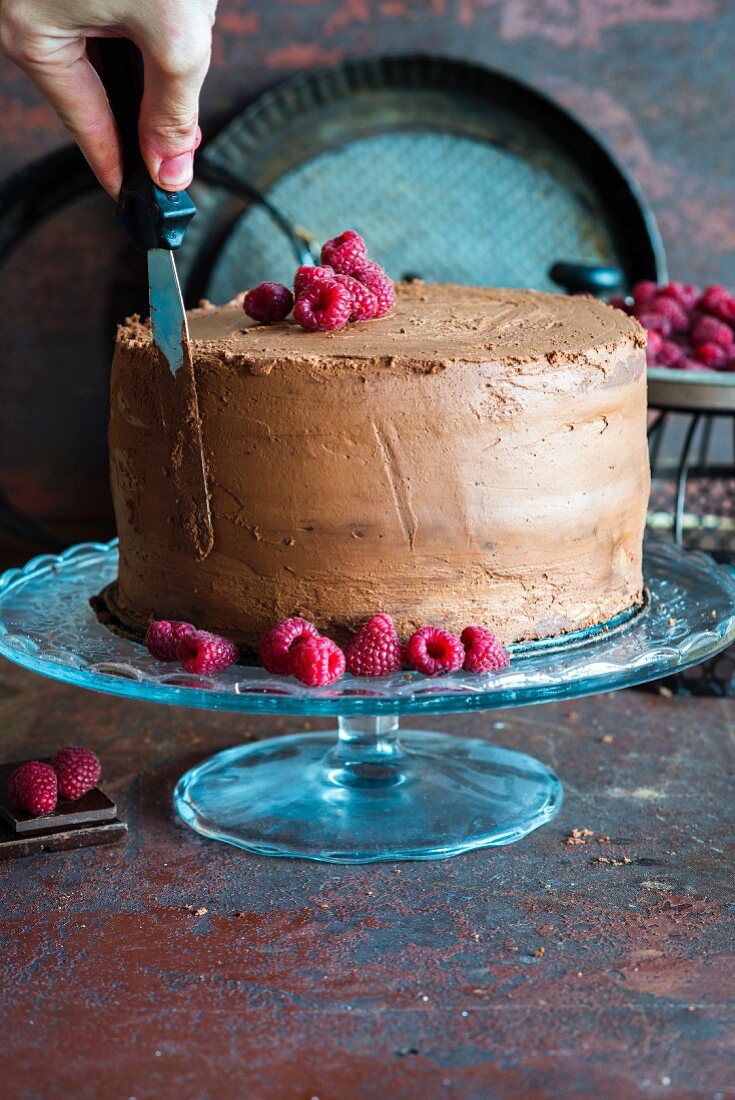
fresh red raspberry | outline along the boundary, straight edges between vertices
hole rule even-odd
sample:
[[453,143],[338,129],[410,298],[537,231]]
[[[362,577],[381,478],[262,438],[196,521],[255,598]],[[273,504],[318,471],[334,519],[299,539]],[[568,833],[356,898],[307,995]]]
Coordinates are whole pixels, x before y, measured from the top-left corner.
[[730,349],[735,341],[735,335],[732,328],[727,324],[711,316],[699,316],[692,325],[689,334],[691,345],[696,346],[707,343],[715,343],[726,349]]
[[718,299],[713,305],[710,311],[712,315],[720,320],[729,324],[735,324],[735,297],[730,296]]
[[711,285],[706,288],[695,304],[695,308],[700,311],[707,314],[720,315],[715,312],[720,303],[730,298],[730,293],[728,289],[721,285]]
[[239,655],[238,647],[230,640],[218,635],[202,630],[195,630],[181,639],[178,652],[178,658],[185,671],[196,674],[203,675],[225,670],[237,662]]
[[447,672],[452,672],[461,668],[465,659],[465,650],[460,639],[454,635],[436,627],[429,626],[420,629],[411,636],[408,643],[408,661],[413,668],[426,675],[432,676]]
[[58,782],[56,773],[50,764],[37,761],[29,761],[14,771],[8,781],[8,793],[12,802],[25,811],[35,816],[49,814],[56,808],[58,797]]
[[378,301],[378,310],[374,316],[382,317],[391,309],[395,302],[395,285],[380,265],[374,262],[370,262],[353,273],[353,277],[365,285],[376,297]]
[[145,638],[145,644],[154,658],[163,661],[174,661],[179,659],[179,648],[182,638],[194,632],[195,628],[187,622],[179,621],[156,620],[152,622],[148,628]]
[[664,342],[660,333],[654,332],[648,332],[647,337],[646,355],[649,364],[655,363],[661,347]]
[[719,367],[724,365],[728,358],[728,351],[720,345],[715,343],[705,343],[696,347],[694,351],[693,356],[698,362],[710,367]]
[[294,303],[293,293],[285,285],[275,282],[263,282],[249,291],[244,298],[243,307],[248,316],[260,323],[265,324],[280,322],[284,320],[292,310]]
[[464,629],[461,636],[461,641],[465,649],[465,657],[463,666],[466,671],[479,673],[490,672],[498,672],[508,667],[511,657],[491,630],[476,626],[469,626]]
[[[676,367],[684,352],[682,347],[671,341],[666,341],[662,339],[656,358],[656,365],[669,368]],[[650,333],[649,338],[652,336],[659,334]]]
[[310,285],[333,279],[335,275],[335,271],[331,266],[301,265],[296,271],[294,279],[294,293],[296,298]]
[[650,332],[659,332],[663,337],[667,337],[671,334],[672,326],[670,319],[662,314],[650,312],[650,306],[646,305],[646,312],[637,312],[636,316],[640,323]]
[[53,767],[56,773],[58,781],[58,790],[61,797],[72,800],[77,799],[93,788],[99,781],[101,774],[101,767],[99,759],[92,751],[82,747],[73,747],[69,746],[59,750],[53,760]]
[[292,649],[289,662],[289,673],[310,687],[321,687],[334,683],[344,674],[346,665],[344,652],[331,640],[323,637],[314,637],[298,642]]
[[352,311],[352,298],[348,289],[334,281],[324,281],[307,287],[298,297],[294,311],[294,317],[301,327],[309,331],[328,331],[340,329],[349,322]]
[[689,316],[685,308],[675,299],[661,294],[645,305],[645,312],[649,312],[668,318],[671,323],[672,332],[685,332],[689,326]]
[[290,654],[292,647],[300,641],[318,637],[317,627],[303,618],[293,617],[282,622],[268,632],[261,641],[259,648],[259,655],[262,666],[269,672],[280,675],[288,675]]
[[352,305],[352,309],[349,320],[352,322],[370,320],[376,317],[378,313],[379,305],[376,295],[361,282],[349,275],[335,275],[335,281],[346,287],[350,294]]
[[640,307],[651,301],[659,292],[659,286],[655,282],[649,281],[640,281],[633,287],[632,294],[635,306]]
[[680,282],[670,282],[660,289],[659,294],[675,300],[687,310],[691,310],[701,294],[698,287],[692,284],[687,284]]
[[402,666],[401,645],[392,620],[389,615],[379,614],[371,618],[357,633],[345,651],[347,670],[355,676],[379,676],[386,675],[399,671]]
[[363,267],[368,261],[367,247],[361,236],[355,230],[348,230],[340,235],[326,242],[321,251],[321,261],[323,265],[330,265],[337,273],[350,275],[354,273],[355,269]]

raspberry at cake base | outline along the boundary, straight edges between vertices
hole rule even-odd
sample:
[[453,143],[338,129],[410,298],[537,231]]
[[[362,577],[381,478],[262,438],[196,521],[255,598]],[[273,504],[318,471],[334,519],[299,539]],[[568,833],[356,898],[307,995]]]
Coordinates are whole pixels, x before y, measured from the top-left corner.
[[573,631],[604,622],[642,601],[642,541],[649,487],[646,417],[645,333],[634,319],[598,301],[536,292],[417,284],[398,285],[396,305],[388,316],[332,332],[306,333],[291,321],[265,326],[245,318],[240,301],[191,311],[189,319],[214,541],[209,554],[198,557],[181,526],[174,465],[177,455],[166,453],[162,426],[172,383],[147,326],[134,318],[119,329],[111,382],[110,450],[112,490],[121,545],[116,604],[127,623],[142,630],[152,618],[183,619],[230,637],[251,652],[274,623],[298,614],[341,643],[376,610],[391,614],[402,638],[429,622],[458,633],[468,624],[489,626],[505,644]]

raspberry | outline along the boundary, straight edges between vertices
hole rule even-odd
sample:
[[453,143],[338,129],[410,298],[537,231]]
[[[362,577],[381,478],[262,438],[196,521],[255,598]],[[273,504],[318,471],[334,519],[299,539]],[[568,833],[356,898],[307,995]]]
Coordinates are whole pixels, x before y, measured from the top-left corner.
[[323,282],[326,279],[332,280],[335,274],[334,270],[331,266],[301,265],[296,271],[294,279],[294,293],[297,298],[307,287],[315,283]]
[[350,294],[352,305],[352,310],[349,320],[352,322],[372,319],[376,317],[379,308],[377,296],[361,282],[349,275],[337,275],[334,280],[346,287]]
[[648,335],[646,351],[647,360],[651,363],[655,362],[662,346],[664,342],[660,333],[654,332],[649,332]]
[[307,331],[324,331],[337,330],[348,323],[352,310],[352,299],[348,289],[333,280],[325,280],[307,287],[298,297],[294,311],[295,320]]
[[206,631],[194,630],[182,638],[179,646],[178,657],[185,671],[202,675],[225,670],[237,662],[239,655],[238,647],[230,640]]
[[479,673],[488,672],[498,672],[509,666],[510,656],[492,631],[481,627],[469,626],[462,631],[461,640],[466,654],[463,666],[466,671]]
[[342,650],[330,639],[321,637],[314,637],[297,643],[291,652],[289,663],[290,674],[309,686],[314,687],[326,686],[335,682],[343,675],[346,665],[345,656]]
[[449,632],[431,626],[418,629],[409,640],[407,650],[408,661],[413,668],[426,675],[432,676],[447,672],[452,672],[461,668],[465,659],[465,650],[459,638]]
[[693,356],[698,362],[710,367],[719,367],[725,364],[728,358],[728,351],[720,345],[715,343],[705,343],[696,347],[694,351]]
[[727,349],[731,348],[735,340],[735,335],[729,325],[711,316],[701,316],[693,323],[689,334],[690,342],[694,347],[707,343],[715,343]]
[[676,301],[680,304],[687,310],[692,309],[700,294],[699,288],[692,284],[687,284],[679,282],[670,282],[660,289],[660,294]]
[[685,332],[689,326],[689,317],[687,312],[681,304],[673,298],[664,295],[660,295],[652,301],[646,304],[645,311],[668,318],[673,332]]
[[355,676],[381,676],[399,671],[402,666],[401,645],[392,620],[388,615],[381,614],[372,617],[358,632],[348,646],[345,653],[347,670]]
[[65,747],[58,751],[53,761],[53,767],[57,776],[59,793],[63,798],[73,800],[77,799],[90,790],[98,783],[101,775],[101,766],[98,758],[92,751],[81,747]]
[[275,282],[263,282],[246,293],[243,304],[244,310],[251,318],[260,323],[267,324],[283,321],[287,317],[294,305],[293,293],[283,284]]
[[[684,353],[682,347],[670,341],[666,341],[662,340],[656,358],[656,365],[664,367],[672,368],[676,366]],[[649,334],[653,336],[659,334]]]
[[361,236],[354,230],[347,230],[339,236],[327,241],[321,249],[321,264],[332,266],[337,273],[350,275],[354,274],[355,269],[363,267],[368,261],[368,255],[365,243]]
[[658,332],[664,337],[669,336],[672,330],[672,325],[670,319],[662,314],[656,313],[650,311],[650,306],[646,306],[646,312],[638,312],[636,316],[640,323],[650,332]]
[[730,295],[726,287],[719,285],[712,285],[706,288],[695,304],[695,308],[704,313],[717,315],[715,312],[720,303],[729,299]]
[[195,628],[187,622],[177,621],[158,620],[152,622],[148,628],[145,638],[145,644],[154,658],[163,661],[174,661],[178,659],[179,653],[179,648],[182,638],[194,632]]
[[640,281],[633,287],[632,296],[636,307],[640,307],[648,303],[657,296],[659,289],[658,285],[654,282],[650,281]]
[[712,315],[720,320],[729,324],[735,324],[735,297],[729,296],[726,298],[722,298],[715,302],[710,311]]
[[35,816],[49,814],[56,808],[58,795],[58,782],[56,773],[51,765],[37,761],[31,761],[24,764],[12,773],[8,782],[8,793],[11,799],[18,807]]
[[392,281],[379,264],[370,262],[352,273],[355,278],[369,289],[376,297],[378,301],[378,309],[375,315],[376,319],[383,316],[391,309],[395,302],[395,287]]
[[280,675],[289,675],[289,668],[290,652],[293,646],[301,641],[318,637],[318,631],[313,624],[302,618],[294,617],[282,622],[268,632],[261,641],[259,648],[259,653],[261,664],[267,671]]

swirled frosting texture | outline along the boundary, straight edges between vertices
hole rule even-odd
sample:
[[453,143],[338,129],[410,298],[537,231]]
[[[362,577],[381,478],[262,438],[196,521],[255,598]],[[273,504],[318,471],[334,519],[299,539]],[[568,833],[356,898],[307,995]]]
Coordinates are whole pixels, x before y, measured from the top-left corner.
[[340,640],[362,619],[377,611],[391,612],[402,635],[431,622],[457,631],[469,622],[492,626],[506,643],[576,629],[604,621],[642,599],[641,549],[649,482],[646,430],[645,336],[635,321],[597,301],[522,291],[413,284],[400,287],[392,315],[333,333],[307,334],[289,322],[267,328],[247,322],[239,302],[192,311],[190,324],[214,528],[214,549],[200,562],[178,530],[176,491],[160,425],[162,367],[146,326],[132,318],[119,331],[112,378],[110,437],[112,486],[120,539],[119,603],[133,620],[143,625],[151,616],[183,618],[254,647],[265,630],[287,616],[300,613]]

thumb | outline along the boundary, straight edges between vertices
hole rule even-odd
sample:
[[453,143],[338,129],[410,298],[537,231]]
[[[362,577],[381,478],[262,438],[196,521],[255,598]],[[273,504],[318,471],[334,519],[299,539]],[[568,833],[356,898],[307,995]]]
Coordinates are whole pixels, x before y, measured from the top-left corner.
[[184,189],[192,181],[194,152],[199,143],[198,112],[200,90],[209,64],[211,40],[211,33],[208,29],[197,36],[192,37],[186,49],[168,50],[165,54],[143,49],[145,81],[139,124],[139,136],[142,155],[152,178],[163,189],[171,191]]

